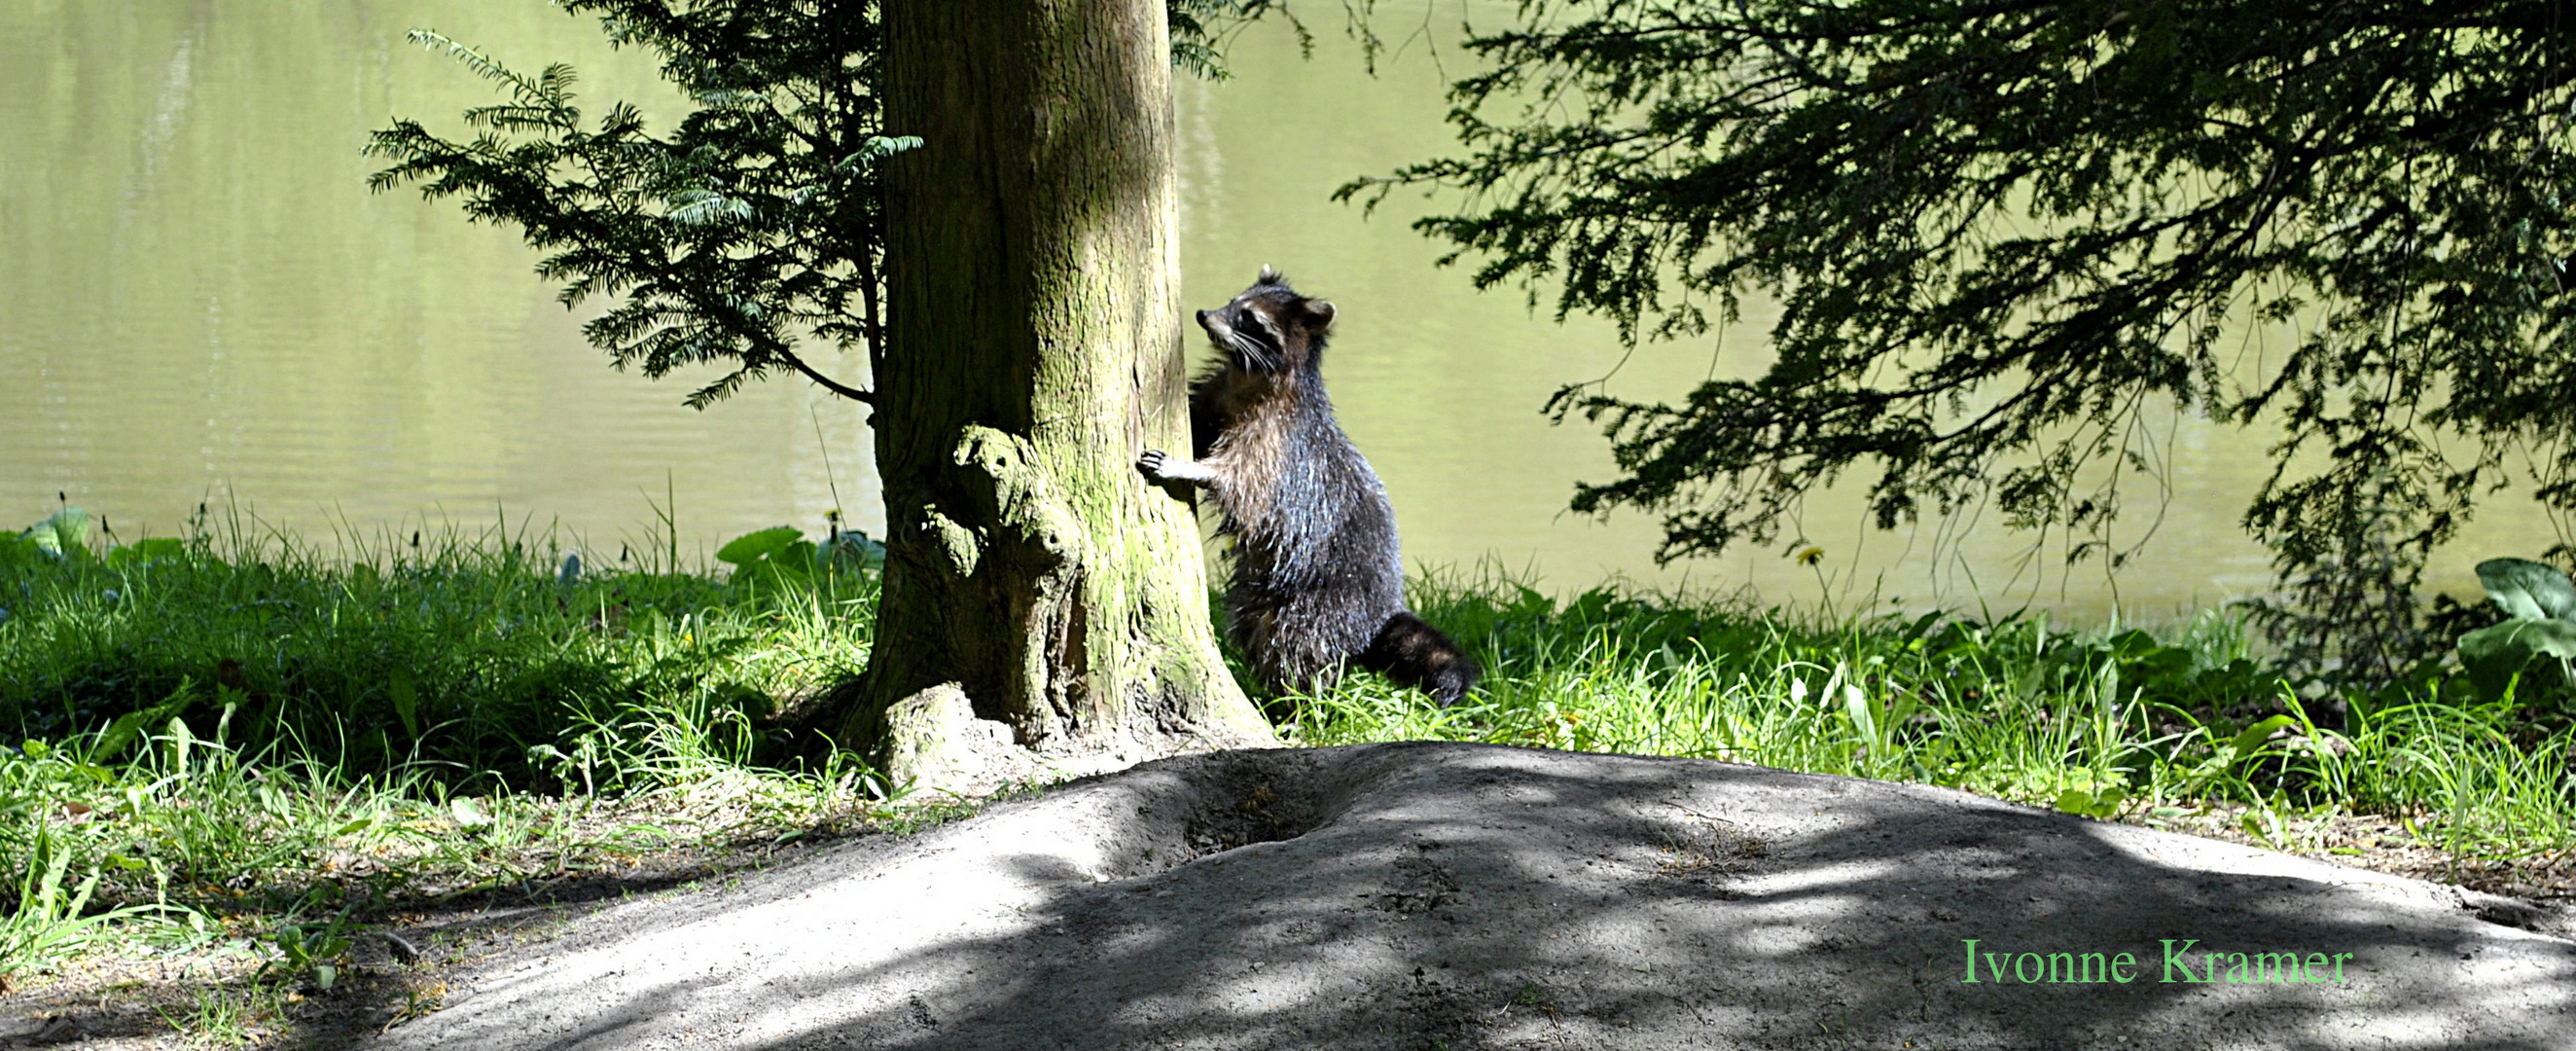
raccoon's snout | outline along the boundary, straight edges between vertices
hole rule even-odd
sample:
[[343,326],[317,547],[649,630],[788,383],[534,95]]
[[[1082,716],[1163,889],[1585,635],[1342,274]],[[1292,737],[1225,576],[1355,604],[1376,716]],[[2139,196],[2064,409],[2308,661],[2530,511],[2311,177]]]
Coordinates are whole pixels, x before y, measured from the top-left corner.
[[1199,310],[1195,312],[1199,325],[1210,337],[1212,341],[1221,347],[1231,347],[1236,343],[1235,330],[1221,310]]

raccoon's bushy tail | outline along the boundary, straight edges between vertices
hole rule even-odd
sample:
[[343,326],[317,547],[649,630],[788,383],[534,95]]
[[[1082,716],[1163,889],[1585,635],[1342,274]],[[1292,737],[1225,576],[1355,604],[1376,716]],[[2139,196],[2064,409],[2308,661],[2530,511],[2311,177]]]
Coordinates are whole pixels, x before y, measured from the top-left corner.
[[1400,610],[1388,619],[1356,661],[1359,666],[1380,673],[1402,685],[1422,690],[1445,707],[1463,697],[1481,677],[1481,667],[1457,643],[1410,611]]

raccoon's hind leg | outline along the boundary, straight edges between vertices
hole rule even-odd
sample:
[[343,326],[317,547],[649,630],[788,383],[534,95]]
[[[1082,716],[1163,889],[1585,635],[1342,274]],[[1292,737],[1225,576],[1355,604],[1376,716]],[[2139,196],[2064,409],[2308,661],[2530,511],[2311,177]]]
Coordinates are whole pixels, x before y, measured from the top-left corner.
[[1410,611],[1399,611],[1389,618],[1356,661],[1360,667],[1379,672],[1401,685],[1423,690],[1445,708],[1465,695],[1481,677],[1481,667],[1454,641]]

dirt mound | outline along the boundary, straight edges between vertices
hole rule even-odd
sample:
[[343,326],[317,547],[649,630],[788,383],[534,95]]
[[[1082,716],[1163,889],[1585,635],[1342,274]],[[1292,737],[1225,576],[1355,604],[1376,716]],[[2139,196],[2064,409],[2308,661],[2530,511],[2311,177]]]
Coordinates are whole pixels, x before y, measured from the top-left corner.
[[1088,780],[907,840],[854,843],[719,892],[639,902],[584,919],[567,938],[467,980],[448,1009],[393,1030],[376,1048],[854,1048],[2095,1047],[2338,1048],[2360,1046],[2576,1047],[2576,943],[2513,926],[2537,915],[2502,899],[2242,847],[1999,804],[1954,792],[1724,764],[1455,745],[1410,744],[1192,755]]

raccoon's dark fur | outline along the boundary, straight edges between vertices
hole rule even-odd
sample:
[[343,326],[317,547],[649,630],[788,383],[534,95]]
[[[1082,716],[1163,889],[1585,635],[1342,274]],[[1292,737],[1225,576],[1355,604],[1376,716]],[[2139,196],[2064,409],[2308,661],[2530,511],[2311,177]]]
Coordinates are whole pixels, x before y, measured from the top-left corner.
[[1140,456],[1139,467],[1150,479],[1198,484],[1213,493],[1235,545],[1233,579],[1228,593],[1229,637],[1250,656],[1260,677],[1272,688],[1310,689],[1331,683],[1350,661],[1451,704],[1473,686],[1482,670],[1456,643],[1404,607],[1400,549],[1391,505],[1377,476],[1338,426],[1319,371],[1335,309],[1329,302],[1302,297],[1267,266],[1253,285],[1224,307],[1196,314],[1222,355],[1220,363],[1192,386],[1194,461],[1151,450]]

